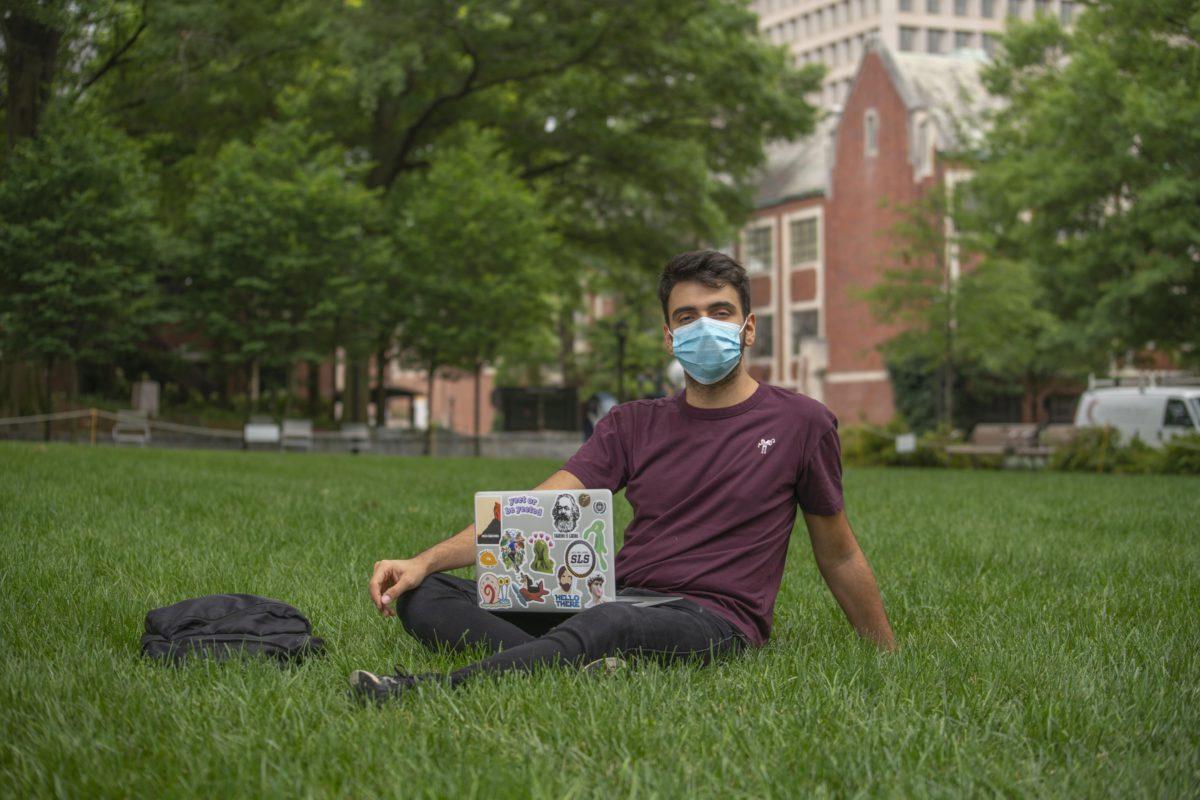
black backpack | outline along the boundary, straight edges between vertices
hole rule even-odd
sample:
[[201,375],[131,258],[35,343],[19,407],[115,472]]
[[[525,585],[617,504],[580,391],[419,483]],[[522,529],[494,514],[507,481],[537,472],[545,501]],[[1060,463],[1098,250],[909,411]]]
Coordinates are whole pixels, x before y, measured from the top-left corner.
[[206,657],[220,660],[239,654],[266,655],[285,661],[300,660],[307,656],[323,654],[324,640],[311,636],[311,624],[296,608],[280,601],[249,594],[219,594],[186,600],[148,612],[145,621],[145,634],[140,638],[143,655],[180,664],[190,657]]

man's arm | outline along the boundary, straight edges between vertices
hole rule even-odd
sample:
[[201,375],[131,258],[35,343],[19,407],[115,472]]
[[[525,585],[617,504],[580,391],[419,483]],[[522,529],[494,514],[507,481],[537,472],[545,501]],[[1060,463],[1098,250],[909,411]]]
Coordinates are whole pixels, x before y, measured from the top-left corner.
[[804,513],[805,519],[819,571],[850,622],[859,635],[872,641],[882,649],[895,650],[894,637],[884,610],[881,597],[872,571],[856,540],[844,511],[832,516],[823,516]]
[[[369,588],[371,598],[378,611],[385,616],[396,616],[392,602],[402,594],[416,587],[431,573],[472,565],[475,559],[476,545],[476,530],[473,522],[461,531],[413,557],[406,559],[383,560],[375,562]],[[575,475],[560,469],[534,489],[559,489],[578,490],[585,488]]]

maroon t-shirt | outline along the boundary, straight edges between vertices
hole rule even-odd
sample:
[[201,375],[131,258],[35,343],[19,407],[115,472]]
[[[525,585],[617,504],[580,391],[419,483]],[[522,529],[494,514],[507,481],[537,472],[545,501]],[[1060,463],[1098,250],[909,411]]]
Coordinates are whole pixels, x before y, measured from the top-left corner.
[[634,513],[615,561],[617,584],[682,595],[724,616],[758,646],[767,642],[797,505],[807,513],[832,516],[843,508],[839,438],[836,416],[817,400],[760,382],[756,392],[743,402],[725,408],[701,409],[687,404],[684,390],[672,397],[628,402],[615,407],[599,421],[592,436],[563,466],[587,488],[625,490]]

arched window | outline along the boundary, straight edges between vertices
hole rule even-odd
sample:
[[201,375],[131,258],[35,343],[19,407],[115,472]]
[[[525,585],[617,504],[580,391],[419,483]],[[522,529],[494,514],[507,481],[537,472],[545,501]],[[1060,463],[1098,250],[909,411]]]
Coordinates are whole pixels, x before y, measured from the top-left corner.
[[864,132],[865,156],[869,158],[874,157],[878,155],[878,116],[875,108],[870,108],[864,114]]

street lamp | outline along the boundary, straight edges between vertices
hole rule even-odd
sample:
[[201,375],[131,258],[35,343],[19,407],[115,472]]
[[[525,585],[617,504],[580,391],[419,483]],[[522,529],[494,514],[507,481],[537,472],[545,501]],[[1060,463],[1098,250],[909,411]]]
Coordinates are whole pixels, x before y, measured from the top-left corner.
[[622,319],[615,322],[614,329],[617,339],[617,394],[618,402],[625,402],[624,383],[624,360],[627,329],[627,322]]

